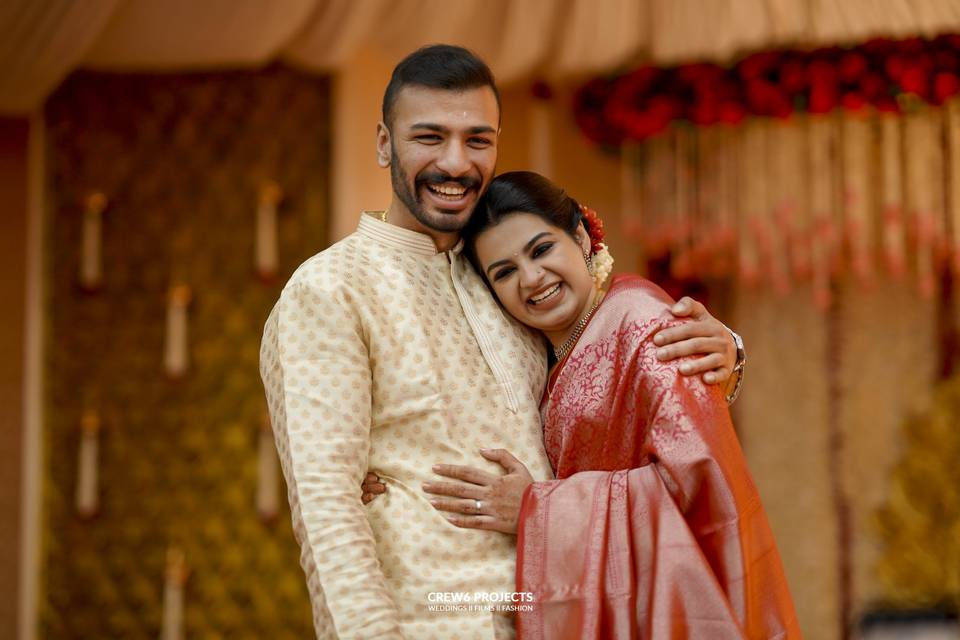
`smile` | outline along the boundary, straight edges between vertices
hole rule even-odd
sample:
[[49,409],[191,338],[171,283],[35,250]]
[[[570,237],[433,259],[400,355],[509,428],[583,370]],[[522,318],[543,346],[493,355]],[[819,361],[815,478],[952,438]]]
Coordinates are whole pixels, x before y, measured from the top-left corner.
[[528,302],[532,305],[536,305],[541,304],[546,301],[556,296],[560,291],[560,283],[558,283],[538,297],[531,297]]
[[463,197],[467,190],[464,186],[442,185],[427,185],[427,188],[435,195],[442,199],[453,200],[458,200]]

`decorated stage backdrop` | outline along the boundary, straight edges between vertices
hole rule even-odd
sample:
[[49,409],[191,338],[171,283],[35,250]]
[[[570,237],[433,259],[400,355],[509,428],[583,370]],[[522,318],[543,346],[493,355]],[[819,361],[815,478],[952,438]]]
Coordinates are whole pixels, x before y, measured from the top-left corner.
[[805,636],[820,639],[853,637],[857,623],[871,610],[960,605],[960,576],[955,459],[960,428],[950,399],[932,405],[937,382],[956,371],[957,343],[955,291],[960,261],[960,37],[947,35],[932,39],[875,40],[853,47],[755,53],[728,66],[696,64],[668,68],[644,67],[587,82],[575,95],[574,115],[584,135],[621,158],[622,233],[632,238],[645,257],[639,266],[660,265],[659,277],[712,290],[711,306],[745,337],[748,355],[745,389],[734,408],[735,422],[781,549]]
[[73,75],[47,104],[49,176],[47,342],[41,636],[47,638],[305,638],[312,633],[310,609],[272,439],[266,423],[257,354],[263,323],[282,283],[302,260],[324,246],[328,212],[329,87],[325,79],[273,68],[265,71],[181,76]]

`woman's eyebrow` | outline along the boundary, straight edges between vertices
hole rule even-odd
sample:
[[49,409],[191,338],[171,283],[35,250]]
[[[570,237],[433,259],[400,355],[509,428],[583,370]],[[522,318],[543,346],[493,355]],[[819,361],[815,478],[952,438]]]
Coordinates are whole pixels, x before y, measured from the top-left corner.
[[[550,235],[550,231],[545,231],[537,234],[524,246],[523,251],[525,252],[529,251],[534,244],[543,236]],[[509,259],[503,259],[490,264],[486,270],[488,274],[491,270],[500,265],[509,263]]]

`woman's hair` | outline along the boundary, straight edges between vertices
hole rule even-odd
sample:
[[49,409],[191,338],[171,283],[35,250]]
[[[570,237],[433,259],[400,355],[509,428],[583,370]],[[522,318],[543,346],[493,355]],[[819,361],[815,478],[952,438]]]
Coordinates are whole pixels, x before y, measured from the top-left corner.
[[515,171],[502,174],[493,179],[461,234],[464,241],[464,252],[478,273],[485,273],[476,256],[476,239],[482,232],[501,223],[506,218],[517,213],[526,213],[536,215],[575,238],[575,232],[579,224],[587,225],[587,221],[583,219],[579,204],[562,189],[537,173],[526,171]]

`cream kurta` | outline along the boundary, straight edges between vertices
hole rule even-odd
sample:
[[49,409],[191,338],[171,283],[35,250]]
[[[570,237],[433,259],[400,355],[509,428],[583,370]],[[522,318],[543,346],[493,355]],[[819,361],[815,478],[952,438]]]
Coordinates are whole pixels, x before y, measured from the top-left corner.
[[[506,316],[459,250],[438,254],[431,238],[363,215],[357,232],[306,261],[291,277],[266,323],[261,352],[261,368],[277,444],[287,484],[295,535],[301,547],[301,563],[307,578],[318,637],[371,638],[492,638],[513,633],[503,616],[484,611],[429,612],[430,592],[514,592],[515,537],[498,533],[454,528],[429,504],[421,483],[439,478],[430,471],[435,462],[462,464],[503,472],[478,454],[480,447],[506,448],[526,464],[536,480],[552,476],[543,447],[538,405],[545,379],[545,353],[541,340]],[[360,501],[360,483],[368,468],[387,480],[390,490],[365,508]]]

